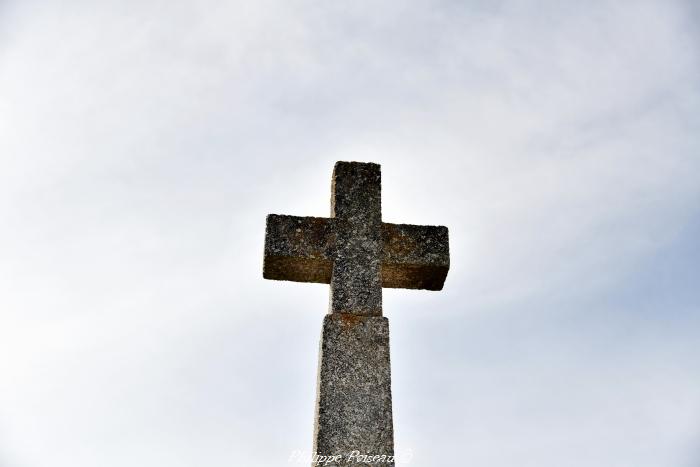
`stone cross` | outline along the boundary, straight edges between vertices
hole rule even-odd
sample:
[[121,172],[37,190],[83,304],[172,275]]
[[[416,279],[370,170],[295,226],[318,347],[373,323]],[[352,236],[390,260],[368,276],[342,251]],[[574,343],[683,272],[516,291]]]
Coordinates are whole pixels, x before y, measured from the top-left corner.
[[383,223],[381,217],[381,166],[372,163],[338,162],[332,172],[331,218],[272,215],[267,216],[263,277],[269,279],[330,284],[330,313],[325,317],[321,339],[314,445],[315,465],[365,465],[372,462],[392,466],[394,456],[388,321],[382,314],[382,287],[441,290],[449,268],[448,231],[446,227]]

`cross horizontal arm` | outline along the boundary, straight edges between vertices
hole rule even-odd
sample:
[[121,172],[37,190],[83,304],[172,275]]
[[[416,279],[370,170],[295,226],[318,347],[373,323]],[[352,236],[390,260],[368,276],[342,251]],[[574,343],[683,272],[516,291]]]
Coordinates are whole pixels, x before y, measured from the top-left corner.
[[449,269],[449,252],[448,229],[443,226],[429,226],[382,223],[382,240],[383,246],[381,268],[381,274],[382,286],[386,288],[399,288],[441,290]]
[[271,214],[267,216],[263,273],[263,277],[267,279],[303,282],[330,283],[333,263],[331,250],[335,242],[335,236],[332,218],[304,217]]

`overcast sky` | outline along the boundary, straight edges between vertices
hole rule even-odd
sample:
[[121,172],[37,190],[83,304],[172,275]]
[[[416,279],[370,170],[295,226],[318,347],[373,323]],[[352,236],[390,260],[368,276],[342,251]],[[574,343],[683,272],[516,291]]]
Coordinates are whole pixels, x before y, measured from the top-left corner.
[[0,6],[0,466],[4,467],[280,467],[295,449],[311,451],[318,342],[328,298],[326,285],[263,281],[262,256],[266,213],[328,216],[331,172],[336,160],[372,161],[382,164],[384,221],[449,226],[452,267],[443,292],[384,290],[384,312],[391,324],[396,453],[412,452],[415,466],[530,467],[698,467],[700,458],[700,10],[690,1],[579,2],[425,1],[76,1],[54,2],[4,0]]

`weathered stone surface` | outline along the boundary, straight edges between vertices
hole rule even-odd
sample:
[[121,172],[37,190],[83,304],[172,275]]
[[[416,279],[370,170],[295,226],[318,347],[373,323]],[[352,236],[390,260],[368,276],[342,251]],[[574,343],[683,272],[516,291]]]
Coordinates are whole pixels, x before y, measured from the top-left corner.
[[379,165],[370,163],[338,162],[333,172],[332,183],[331,218],[301,217],[270,214],[267,219],[263,276],[269,279],[327,283],[331,283],[330,312],[349,313],[368,316],[377,316],[382,314],[382,287],[440,290],[443,286],[449,267],[448,231],[446,227],[381,223],[381,174]]
[[[319,366],[318,392],[314,450],[319,456],[338,456],[334,462],[323,461],[322,465],[364,466],[369,465],[394,466],[393,460],[376,461],[374,456],[394,457],[388,320],[382,316],[382,287],[441,290],[449,268],[448,231],[446,227],[382,223],[381,217],[381,172],[378,164],[350,162],[337,162],[332,177],[331,218],[324,218],[269,215],[267,219],[263,276],[269,279],[327,283],[331,284],[330,313],[324,319]],[[359,461],[357,456],[370,456],[372,462]]]
[[363,315],[382,315],[382,298],[380,268],[382,246],[381,231],[381,179],[380,166],[376,164],[339,162],[335,166],[332,178],[332,190],[331,215],[337,223],[337,238],[331,282],[331,292],[330,307],[332,313],[351,313]]
[[382,286],[390,288],[403,288],[437,290],[441,290],[449,269],[449,252],[448,229],[443,226],[426,226],[383,223],[382,228],[383,249],[382,254],[381,270]]
[[265,241],[265,252],[263,270],[263,277],[267,279],[307,282],[329,283],[333,264],[333,254],[332,249],[335,243],[335,231],[332,218],[301,217],[270,214],[267,218]]
[[[317,412],[314,441],[314,452],[322,456],[341,456],[340,460],[326,465],[364,466],[368,464],[348,460],[353,451],[364,455],[394,456],[388,319],[384,317],[370,317],[341,313],[327,315],[324,320],[321,342],[318,385]],[[394,462],[384,462],[376,465],[394,466]]]

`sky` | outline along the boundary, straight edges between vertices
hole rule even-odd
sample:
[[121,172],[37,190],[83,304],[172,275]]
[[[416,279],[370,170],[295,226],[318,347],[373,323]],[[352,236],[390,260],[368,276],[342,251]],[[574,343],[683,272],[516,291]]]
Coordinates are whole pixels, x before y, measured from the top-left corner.
[[700,8],[691,1],[381,1],[325,2],[306,0],[140,2],[7,0],[0,2],[0,353],[0,467],[281,466],[295,450],[311,452],[319,334],[328,299],[328,286],[262,280],[265,215],[269,213],[328,216],[332,165],[339,160],[371,161],[382,164],[383,218],[386,222],[445,225],[450,229],[451,268],[443,292],[384,289],[384,314],[390,319],[396,453],[412,457],[409,465],[495,467],[697,467],[700,463],[700,287]]

